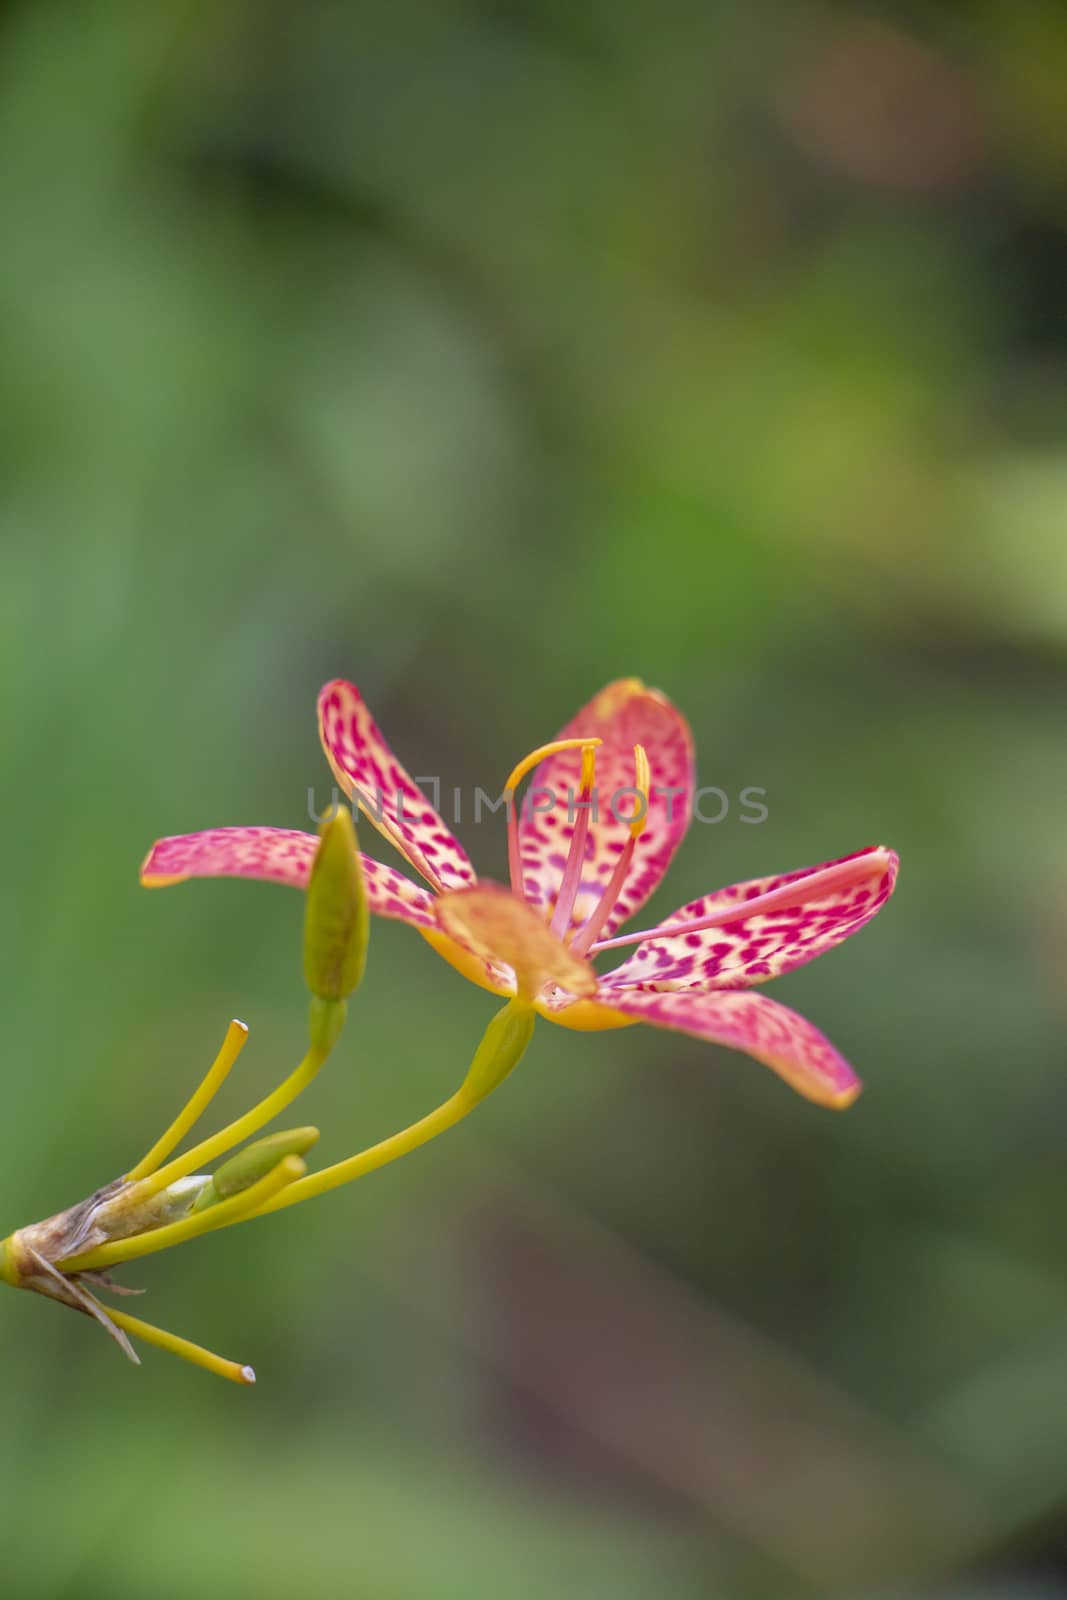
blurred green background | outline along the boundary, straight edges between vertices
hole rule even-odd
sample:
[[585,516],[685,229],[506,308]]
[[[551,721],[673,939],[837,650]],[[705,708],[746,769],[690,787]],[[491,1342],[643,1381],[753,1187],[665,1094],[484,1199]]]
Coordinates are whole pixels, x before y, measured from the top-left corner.
[[[1,681],[6,742],[2,1232],[72,1202],[133,1162],[193,1088],[233,1014],[253,1032],[222,1109],[238,1111],[296,1061],[303,1039],[299,897],[269,886],[223,882],[146,895],[135,869],[154,836],[230,822],[304,826],[308,784],[329,790],[312,708],[328,676],[354,678],[412,771],[490,789],[608,678],[635,673],[666,690],[692,718],[703,784],[767,788],[767,823],[694,828],[653,910],[663,914],[710,887],[887,842],[904,858],[897,898],[862,938],[773,988],[828,1031],[869,1084],[846,1116],[815,1110],[747,1059],[648,1029],[584,1037],[542,1027],[521,1070],[475,1119],[417,1156],[310,1207],[142,1264],[147,1316],[258,1367],[259,1389],[238,1391],[150,1350],[136,1372],[88,1324],[30,1296],[2,1296],[4,1592],[18,1598],[411,1597],[1049,1596],[1067,1593],[1067,1163],[1067,848],[1063,836],[1067,667],[1067,10],[1060,2],[893,5],[368,0],[368,4],[7,5],[0,19]],[[492,1007],[404,927],[377,925],[367,981],[342,1048],[300,1107],[334,1160],[422,1113],[456,1083]],[[483,870],[503,872],[503,837],[489,822],[465,837]]]

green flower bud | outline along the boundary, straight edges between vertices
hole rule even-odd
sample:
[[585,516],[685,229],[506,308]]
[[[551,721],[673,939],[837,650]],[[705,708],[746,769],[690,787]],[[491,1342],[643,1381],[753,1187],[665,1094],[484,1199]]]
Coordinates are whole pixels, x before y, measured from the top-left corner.
[[324,1001],[343,1000],[355,990],[363,976],[369,933],[369,919],[355,828],[350,811],[339,807],[319,830],[321,841],[311,869],[306,896],[304,964],[306,982],[313,995]]
[[269,1174],[286,1156],[295,1155],[303,1156],[320,1139],[319,1130],[313,1126],[287,1131],[280,1131],[250,1144],[224,1163],[198,1195],[193,1210],[200,1211],[243,1191]]
[[529,1044],[536,1018],[534,1007],[519,999],[513,999],[491,1020],[479,1045],[460,1091],[469,1100],[477,1102],[494,1090],[510,1073],[518,1063]]

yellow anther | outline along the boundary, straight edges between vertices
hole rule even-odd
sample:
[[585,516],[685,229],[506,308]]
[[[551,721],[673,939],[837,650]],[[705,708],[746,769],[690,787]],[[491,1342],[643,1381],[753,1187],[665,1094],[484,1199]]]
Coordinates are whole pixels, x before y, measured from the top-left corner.
[[650,799],[650,768],[646,750],[638,743],[634,748],[635,772],[634,788],[638,791],[641,797],[641,804],[630,825],[631,838],[637,839],[643,832],[647,822]]
[[[516,765],[508,777],[505,787],[506,791],[514,792],[526,775],[544,759],[555,754],[575,749],[591,752],[603,742],[599,739],[579,738],[572,738],[553,742],[537,748]],[[582,777],[584,783],[586,772],[585,756],[583,759]]]
[[595,786],[595,752],[600,740],[587,743],[582,747],[582,758],[580,784],[582,794],[590,794]]

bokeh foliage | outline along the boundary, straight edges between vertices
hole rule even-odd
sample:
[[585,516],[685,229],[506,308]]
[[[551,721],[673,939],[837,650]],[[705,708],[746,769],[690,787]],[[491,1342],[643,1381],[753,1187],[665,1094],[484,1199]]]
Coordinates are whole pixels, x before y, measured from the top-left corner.
[[[253,1027],[227,1109],[287,1071],[301,1046],[300,904],[284,890],[225,882],[145,895],[135,866],[155,835],[232,821],[304,825],[309,784],[328,794],[311,708],[327,676],[354,677],[414,771],[488,789],[607,678],[636,672],[667,690],[692,716],[705,784],[767,789],[768,822],[693,828],[659,912],[718,884],[887,841],[905,860],[897,900],[856,943],[776,986],[857,1061],[870,1089],[845,1117],[816,1112],[747,1061],[645,1029],[585,1039],[542,1028],[521,1071],[475,1120],[432,1149],[325,1202],[143,1265],[153,1317],[258,1365],[260,1389],[234,1393],[151,1352],[136,1374],[88,1327],[27,1297],[4,1296],[0,1332],[6,1376],[0,1468],[5,1584],[22,1597],[327,1597],[891,1595],[1062,1593],[1067,1287],[1063,1257],[1067,868],[1063,831],[1067,614],[1066,11],[1054,0],[928,6],[435,0],[313,4],[10,4],[0,20],[0,429],[0,683],[7,748],[2,989],[5,1227],[48,1213],[132,1164],[192,1085],[233,1013]],[[345,1045],[302,1107],[333,1159],[421,1112],[458,1080],[490,1010],[404,928],[381,926]],[[501,873],[503,841],[489,823],[466,834],[480,867]]]

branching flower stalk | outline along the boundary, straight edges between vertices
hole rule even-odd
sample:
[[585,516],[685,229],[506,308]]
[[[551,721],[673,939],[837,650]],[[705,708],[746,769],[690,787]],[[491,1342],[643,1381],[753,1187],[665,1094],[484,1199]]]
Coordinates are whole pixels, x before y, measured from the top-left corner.
[[310,1174],[303,1158],[320,1137],[313,1126],[276,1133],[248,1144],[209,1174],[201,1170],[243,1143],[291,1105],[324,1064],[340,1034],[349,997],[361,980],[367,945],[366,901],[351,815],[342,810],[325,824],[309,883],[305,920],[305,974],[312,992],[309,1051],[288,1078],[247,1113],[177,1158],[168,1159],[212,1103],[248,1039],[247,1027],[234,1019],[210,1070],[170,1126],[129,1173],[64,1212],[18,1230],[0,1242],[0,1281],[36,1292],[95,1318],[134,1362],[139,1361],[130,1338],[153,1344],[236,1383],[254,1384],[255,1371],[103,1302],[96,1291],[120,1295],[140,1292],[111,1278],[111,1269],[339,1187],[418,1148],[465,1117],[516,1065],[529,1041],[534,1016],[533,1007],[516,997],[491,1023],[461,1087],[436,1110],[409,1127],[350,1158]]
[[[895,853],[879,845],[813,866],[714,890],[642,932],[619,934],[665,874],[694,811],[695,771],[689,725],[664,695],[629,677],[607,685],[559,733],[518,762],[505,783],[509,885],[480,880],[463,847],[397,759],[355,687],[339,679],[325,686],[319,700],[320,736],[333,773],[344,792],[424,880],[424,886],[358,850],[352,814],[339,809],[316,835],[266,827],[223,828],[156,841],[142,869],[142,882],[156,888],[199,876],[244,876],[305,889],[304,973],[312,996],[307,1054],[286,1079],[248,1112],[180,1154],[175,1153],[212,1102],[247,1041],[247,1028],[234,1020],[207,1075],[170,1126],[130,1171],[77,1205],[0,1240],[0,1281],[45,1295],[96,1319],[135,1362],[131,1338],[155,1344],[238,1383],[254,1382],[254,1372],[104,1303],[97,1292],[130,1293],[110,1272],[137,1259],[324,1194],[407,1154],[454,1126],[502,1082],[523,1056],[537,1018],[588,1033],[641,1024],[674,1030],[748,1054],[816,1104],[842,1109],[854,1101],[862,1085],[849,1063],[806,1018],[757,992],[763,984],[824,954],[866,926],[894,891],[898,864]],[[409,924],[463,977],[503,998],[460,1087],[430,1114],[356,1155],[313,1173],[304,1161],[319,1133],[307,1127],[261,1135],[314,1080],[336,1044],[365,965],[370,912]],[[629,945],[634,952],[611,971],[597,972],[593,959]],[[528,779],[527,803],[516,805],[517,792]]]

